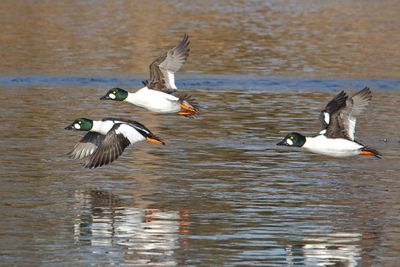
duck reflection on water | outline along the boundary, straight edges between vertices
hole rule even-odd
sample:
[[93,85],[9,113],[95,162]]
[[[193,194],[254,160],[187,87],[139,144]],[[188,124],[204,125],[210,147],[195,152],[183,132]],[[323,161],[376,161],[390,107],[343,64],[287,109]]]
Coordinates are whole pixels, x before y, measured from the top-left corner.
[[189,219],[189,213],[185,211],[164,211],[159,209],[143,208],[126,206],[126,202],[110,192],[98,190],[90,190],[86,191],[77,191],[75,194],[77,215],[74,224],[74,234],[76,246],[126,246],[128,250],[133,250],[136,255],[141,254],[153,257],[160,256],[170,263],[174,260],[174,250],[180,247],[180,242],[184,240],[182,236],[188,233]]

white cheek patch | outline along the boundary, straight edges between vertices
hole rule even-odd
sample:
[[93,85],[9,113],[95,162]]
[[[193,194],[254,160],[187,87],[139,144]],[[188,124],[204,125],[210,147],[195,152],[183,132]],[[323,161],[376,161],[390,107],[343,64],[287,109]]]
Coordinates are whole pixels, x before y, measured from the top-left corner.
[[115,99],[116,97],[114,94],[110,93],[109,96],[111,99]]
[[293,145],[293,141],[291,139],[287,139],[286,141],[289,145]]
[[75,129],[79,129],[82,127],[77,123],[75,123],[74,126]]

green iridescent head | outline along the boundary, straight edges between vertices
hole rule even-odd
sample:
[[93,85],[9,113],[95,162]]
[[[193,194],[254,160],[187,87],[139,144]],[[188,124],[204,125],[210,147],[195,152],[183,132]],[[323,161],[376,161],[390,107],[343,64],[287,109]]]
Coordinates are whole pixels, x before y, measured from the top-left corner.
[[121,101],[125,100],[128,96],[128,92],[126,90],[119,88],[111,88],[104,96],[99,99],[102,100],[108,100]]
[[306,140],[305,136],[295,132],[291,132],[281,141],[278,143],[277,144],[277,145],[282,146],[291,146],[302,147],[306,141]]
[[85,131],[89,131],[92,129],[93,125],[93,120],[92,120],[85,118],[79,118],[81,119],[77,119],[71,124],[64,129],[68,130],[72,130]]

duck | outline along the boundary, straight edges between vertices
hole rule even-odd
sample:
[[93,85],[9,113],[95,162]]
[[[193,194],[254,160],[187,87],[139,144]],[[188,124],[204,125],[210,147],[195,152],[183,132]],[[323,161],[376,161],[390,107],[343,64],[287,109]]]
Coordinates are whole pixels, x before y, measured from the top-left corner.
[[133,93],[129,92],[124,89],[116,87],[108,90],[106,94],[99,99],[104,100],[124,101],[137,106],[141,107],[158,114],[168,114],[175,113],[190,118],[195,118],[199,113],[199,106],[191,96],[177,92],[177,88],[175,84],[175,74],[182,66],[186,61],[189,55],[190,49],[189,35],[185,34],[182,40],[176,46],[160,56],[151,63],[149,67],[150,73],[150,79],[143,82],[144,87]]
[[313,153],[334,157],[347,157],[359,155],[374,156],[381,159],[382,154],[376,150],[361,143],[355,140],[355,135],[356,117],[361,114],[363,110],[365,110],[372,98],[372,94],[370,88],[366,87],[361,90],[350,97],[345,91],[342,91],[333,98],[320,113],[321,130],[317,136],[312,137],[308,137],[296,132],[292,132],[286,135],[283,140],[277,143],[278,146],[287,146],[303,148]]
[[84,166],[86,168],[95,168],[109,164],[118,158],[128,146],[134,143],[147,140],[147,141],[161,145],[165,145],[165,142],[155,135],[141,123],[135,121],[112,118],[104,118],[98,121],[86,118],[80,118],[75,120],[65,128],[66,130],[87,131],[87,132],[79,142],[74,146],[73,150],[69,153],[72,158],[77,159],[81,159],[88,158]]

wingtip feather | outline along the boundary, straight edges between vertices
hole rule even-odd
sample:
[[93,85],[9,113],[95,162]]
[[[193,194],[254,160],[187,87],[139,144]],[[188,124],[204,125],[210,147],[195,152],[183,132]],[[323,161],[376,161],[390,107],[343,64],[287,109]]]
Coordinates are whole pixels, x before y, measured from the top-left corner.
[[370,88],[368,87],[364,87],[363,89],[353,95],[352,98],[354,98],[356,96],[369,101],[370,100],[372,99],[372,92]]

